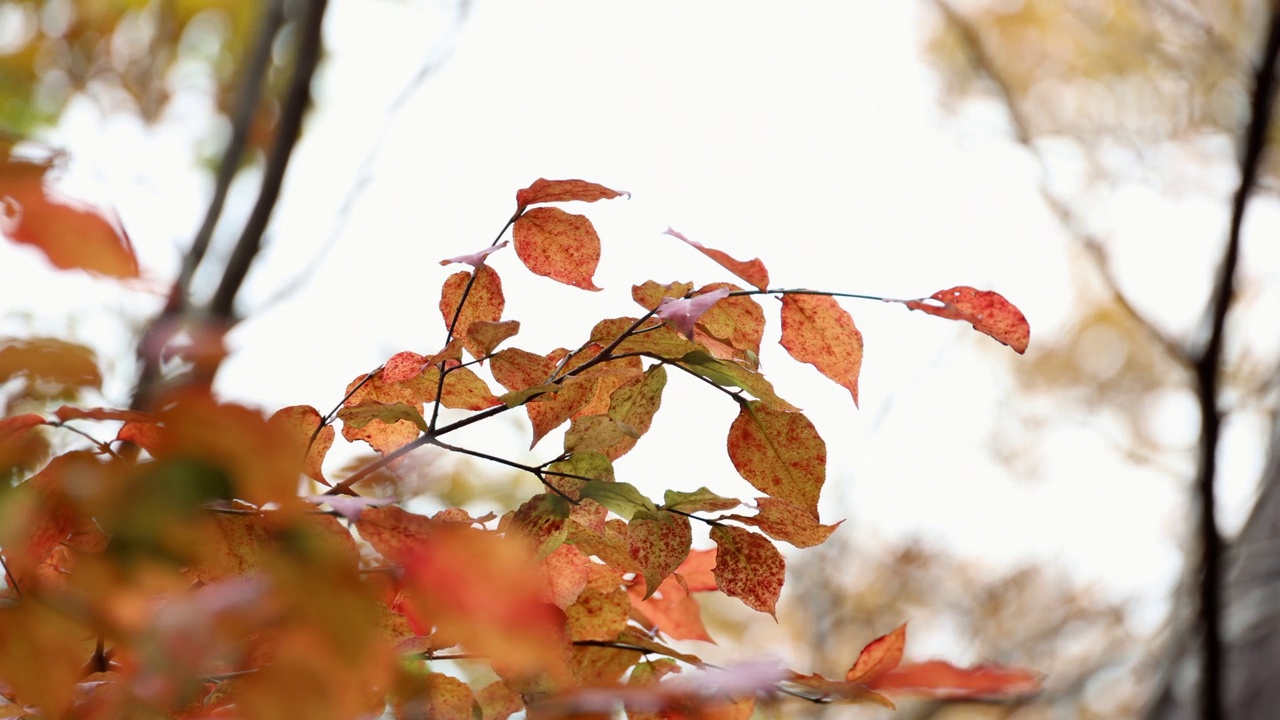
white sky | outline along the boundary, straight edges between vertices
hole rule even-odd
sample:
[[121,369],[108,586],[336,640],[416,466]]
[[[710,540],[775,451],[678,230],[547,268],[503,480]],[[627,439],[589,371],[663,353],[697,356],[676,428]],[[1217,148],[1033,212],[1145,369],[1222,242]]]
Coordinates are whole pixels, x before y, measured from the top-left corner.
[[[615,1],[477,2],[448,61],[387,121],[385,111],[448,24],[435,2],[337,0],[326,30],[331,52],[264,256],[242,295],[243,308],[257,308],[315,261],[319,264],[296,292],[255,315],[232,336],[237,349],[219,379],[219,391],[268,410],[296,403],[328,410],[350,380],[400,350],[435,351],[445,335],[436,307],[441,283],[453,270],[436,262],[486,246],[514,209],[514,192],[538,177],[587,179],[633,193],[633,198],[571,208],[592,218],[605,243],[594,295],[531,276],[508,249],[490,258],[505,283],[509,317],[524,324],[513,345],[537,351],[580,344],[595,319],[636,313],[628,288],[647,279],[707,282],[733,279],[705,258],[660,232],[668,226],[739,258],[761,257],[777,285],[917,298],[960,283],[997,290],[1020,306],[1033,326],[1030,357],[1070,314],[1073,301],[1063,236],[1038,200],[1036,163],[1009,142],[1000,114],[979,107],[956,121],[936,108],[934,76],[919,54],[924,23],[916,3]],[[1180,484],[1118,461],[1106,438],[1106,419],[1050,426],[1037,480],[1015,478],[988,450],[996,411],[1011,400],[1013,352],[964,327],[878,303],[846,302],[867,342],[858,411],[845,392],[778,348],[775,302],[763,364],[781,395],[807,410],[831,450],[823,520],[852,518],[840,534],[929,537],[996,567],[1029,559],[1064,564],[1078,578],[1139,599],[1150,620],[1163,605],[1180,564]],[[50,139],[72,153],[69,188],[117,206],[157,288],[166,283],[205,206],[209,179],[192,171],[191,141],[206,131],[201,103],[192,101],[156,130],[76,105]],[[728,463],[723,438],[736,407],[702,386],[674,376],[653,430],[617,471],[650,495],[705,485],[736,497],[754,494]],[[1122,271],[1143,266],[1160,243],[1187,242],[1193,262],[1157,273],[1125,272],[1136,293],[1176,319],[1196,316],[1208,253],[1225,230],[1225,212],[1214,201],[1173,216],[1166,201],[1141,195],[1117,199],[1117,225],[1138,239],[1119,259]],[[114,314],[145,318],[156,298],[81,278],[51,280],[34,254],[0,246],[0,286],[16,308],[29,302],[46,332],[75,315],[81,335],[123,354]],[[1244,423],[1228,445],[1225,516],[1238,524],[1258,468],[1257,428]],[[332,247],[326,248],[339,207],[380,134],[371,180]],[[522,435],[504,423],[460,437],[459,443],[521,455]],[[1168,416],[1173,436],[1195,433],[1194,416],[1175,398]],[[234,209],[241,212],[257,188],[238,185]],[[549,457],[559,445],[553,434],[534,455]],[[111,400],[125,403],[128,388],[114,387]]]

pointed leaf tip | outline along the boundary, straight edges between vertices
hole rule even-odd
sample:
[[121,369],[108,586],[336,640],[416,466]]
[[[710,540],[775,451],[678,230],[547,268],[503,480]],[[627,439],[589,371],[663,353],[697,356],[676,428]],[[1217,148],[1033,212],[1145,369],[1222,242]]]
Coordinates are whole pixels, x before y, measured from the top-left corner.
[[735,275],[758,289],[762,291],[768,289],[769,279],[768,272],[761,260],[757,258],[749,261],[740,261],[721,251],[706,247],[699,243],[689,239],[681,233],[671,228],[667,228],[663,233],[681,240],[698,250]]
[[[1019,309],[998,293],[991,291],[981,291],[968,286],[956,286],[933,294],[929,299],[900,301],[912,310],[917,310],[940,317],[968,322],[977,330],[1012,348],[1017,353],[1024,354],[1028,346],[1030,330],[1028,321]],[[940,302],[942,306],[930,304],[928,300]]]
[[617,191],[596,183],[582,180],[550,180],[539,178],[528,187],[517,192],[518,214],[530,205],[539,203],[576,201],[591,202],[623,196],[630,198],[630,193],[625,191]]
[[846,682],[870,682],[897,667],[902,659],[905,647],[907,623],[904,623],[893,631],[876,639],[863,648],[854,664],[846,674]]
[[858,383],[863,354],[863,338],[848,312],[843,309],[834,298],[828,296],[788,293],[782,297],[782,329],[781,344],[796,360],[813,365],[824,375],[849,390],[856,407],[858,404]]

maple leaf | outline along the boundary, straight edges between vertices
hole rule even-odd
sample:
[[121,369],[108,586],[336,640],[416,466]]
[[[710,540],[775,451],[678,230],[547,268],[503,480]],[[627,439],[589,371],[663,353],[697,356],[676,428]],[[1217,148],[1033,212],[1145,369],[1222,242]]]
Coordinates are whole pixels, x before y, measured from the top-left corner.
[[811,364],[827,377],[849,390],[856,407],[858,403],[858,381],[863,355],[863,340],[851,317],[832,297],[817,295],[788,293],[782,297],[781,323],[782,327],[781,344],[796,360]]
[[791,503],[817,518],[817,504],[825,478],[827,453],[825,444],[810,421],[800,413],[774,411],[757,401],[744,404],[730,428],[727,444],[729,456],[739,474],[762,493]]
[[538,207],[521,214],[514,224],[513,235],[517,255],[530,271],[568,285],[595,292],[602,289],[594,285],[592,278],[599,263],[601,251],[599,237],[590,221],[583,216],[571,214],[557,208]]
[[717,587],[726,594],[740,599],[749,607],[775,617],[776,604],[781,592],[785,577],[785,561],[774,545],[764,537],[745,529],[726,525],[718,525],[711,528],[710,535],[718,547],[714,575]]
[[689,239],[682,234],[669,228],[663,233],[680,239],[701,252],[744,281],[762,291],[768,289],[769,279],[768,271],[758,258],[747,261],[740,261],[719,250],[708,248],[697,242]]
[[503,241],[497,244],[487,247],[475,253],[455,257],[439,261],[441,266],[446,266],[452,264],[466,264],[476,268],[484,265],[489,255],[509,245],[508,241]]
[[138,262],[128,236],[117,223],[110,222],[99,213],[57,196],[48,186],[45,179],[53,164],[14,157],[12,144],[0,141],[0,151],[4,156],[0,163],[0,231],[14,242],[35,247],[56,267],[62,269],[81,269],[92,273],[123,279],[137,278],[139,274]]
[[630,197],[630,193],[625,191],[616,191],[598,184],[581,180],[548,180],[539,178],[528,187],[517,191],[517,216],[523,213],[529,205],[541,203],[575,201],[591,202],[623,196]]
[[694,327],[701,316],[705,313],[717,302],[729,296],[730,290],[726,288],[721,288],[695,297],[678,299],[668,298],[663,298],[656,311],[656,316],[671,324],[679,332],[688,339],[692,340],[694,335]]
[[[1028,321],[1019,309],[998,293],[991,291],[980,291],[968,286],[958,286],[935,293],[928,299],[898,301],[912,310],[917,310],[940,317],[968,322],[977,330],[1010,347],[1019,354],[1025,353],[1029,343],[1030,330]],[[929,304],[929,299],[936,301],[942,305]]]

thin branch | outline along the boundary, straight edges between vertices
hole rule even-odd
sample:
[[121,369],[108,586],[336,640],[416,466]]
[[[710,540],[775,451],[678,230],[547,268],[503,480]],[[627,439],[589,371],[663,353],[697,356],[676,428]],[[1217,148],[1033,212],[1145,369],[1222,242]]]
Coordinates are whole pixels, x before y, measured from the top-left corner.
[[1201,716],[1204,720],[1217,720],[1224,717],[1223,644],[1221,633],[1222,541],[1216,522],[1215,480],[1218,445],[1222,419],[1218,401],[1226,319],[1233,299],[1245,211],[1262,162],[1272,115],[1277,57],[1280,52],[1280,3],[1273,0],[1265,46],[1254,75],[1250,117],[1241,151],[1239,184],[1233,198],[1229,232],[1215,287],[1206,311],[1208,337],[1195,357],[1196,392],[1201,414],[1200,450],[1195,485],[1199,497],[1200,535],[1202,556],[1199,592],[1201,629],[1203,633],[1202,657]]
[[227,264],[222,279],[210,305],[210,311],[216,317],[230,319],[234,317],[234,300],[262,244],[262,239],[279,195],[292,152],[300,135],[304,116],[311,100],[311,82],[321,54],[323,21],[328,0],[307,0],[300,24],[294,74],[282,108],[275,139],[268,157],[258,198]]
[[79,435],[90,441],[101,452],[109,455],[117,460],[122,460],[121,456],[116,453],[108,444],[97,439],[88,433],[65,422],[49,422],[50,426],[67,430]]
[[589,481],[593,479],[583,476],[572,475],[565,473],[550,473],[538,467],[525,464],[503,458],[479,451],[476,451],[445,443],[428,434],[430,444],[448,451],[483,459],[517,469],[535,475],[543,485],[573,505],[579,504],[580,500],[572,497],[546,480],[545,474],[551,474]]

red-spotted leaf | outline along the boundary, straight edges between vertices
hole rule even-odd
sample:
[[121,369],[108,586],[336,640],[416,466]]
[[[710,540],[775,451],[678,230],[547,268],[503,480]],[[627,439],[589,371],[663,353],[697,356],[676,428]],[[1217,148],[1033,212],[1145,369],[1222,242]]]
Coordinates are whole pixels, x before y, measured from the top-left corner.
[[517,216],[530,205],[541,203],[576,201],[591,202],[623,196],[630,197],[630,193],[623,191],[616,191],[595,183],[581,180],[550,180],[539,178],[528,187],[517,191]]
[[496,381],[508,390],[514,392],[548,383],[555,369],[556,363],[549,358],[516,348],[507,348],[490,357],[490,369]]
[[548,492],[535,496],[521,505],[515,512],[512,521],[513,527],[528,539],[535,555],[540,559],[545,557],[555,550],[564,542],[568,532],[567,522],[570,507],[567,501],[558,495]]
[[796,360],[811,364],[827,377],[849,390],[856,406],[858,402],[858,381],[863,355],[863,340],[850,315],[831,297],[805,294],[788,294],[783,297],[781,314],[782,330],[781,344]]
[[735,515],[730,517],[735,520],[756,526],[774,539],[787,542],[798,548],[811,547],[822,544],[843,521],[830,525],[823,525],[809,512],[789,502],[775,498],[766,497],[757,500],[758,514],[752,517]]
[[749,284],[761,290],[767,290],[769,281],[768,271],[759,259],[753,259],[749,261],[740,261],[719,250],[708,248],[697,242],[689,239],[682,234],[668,227],[665,233],[681,240],[698,250]]
[[692,292],[693,288],[692,283],[684,282],[675,282],[663,285],[650,280],[632,287],[632,299],[649,311],[657,308],[664,298],[676,299],[682,298]]
[[[738,350],[758,355],[765,325],[764,310],[753,298],[746,296],[733,296],[716,303],[703,314],[698,322],[699,327],[707,334]],[[740,291],[741,287],[728,283],[712,283],[700,289],[699,293],[714,292],[721,289],[726,289],[732,292]]]
[[396,717],[414,717],[431,718],[435,720],[474,720],[474,710],[478,708],[471,688],[464,682],[454,677],[440,673],[427,673],[421,680],[420,694],[395,702]]
[[692,340],[694,335],[694,327],[700,317],[710,309],[718,301],[728,297],[730,290],[726,288],[722,288],[695,297],[675,299],[671,298],[663,298],[655,314],[668,323],[688,339]]
[[337,417],[343,421],[346,426],[358,429],[364,428],[371,422],[376,420],[389,425],[402,421],[408,421],[412,423],[423,432],[427,432],[427,424],[419,409],[402,402],[386,403],[373,401],[346,406],[339,410]]
[[1042,674],[1020,668],[990,665],[984,665],[968,668],[958,668],[944,661],[935,660],[901,666],[881,674],[867,683],[869,687],[882,691],[920,695],[944,699],[973,699],[1003,700],[1033,695],[1041,691]]
[[0,202],[0,233],[17,243],[29,245],[41,251],[52,265],[61,269],[81,269],[92,273],[119,278],[136,278],[139,274],[139,266],[130,240],[118,223],[109,221],[102,215],[77,203],[59,197],[46,185],[46,173],[53,166],[49,163],[34,162],[11,155],[12,145],[0,142]]
[[[469,368],[459,367],[457,362],[448,360],[446,367],[448,371],[439,398],[442,405],[447,408],[470,410],[480,410],[502,404],[501,400],[494,395],[486,383]],[[436,389],[439,385],[440,370],[433,366],[411,385],[420,391],[415,397],[425,402],[434,402],[437,396]]]
[[626,384],[614,391],[609,398],[608,416],[616,423],[625,436],[619,443],[603,450],[611,460],[615,460],[633,448],[637,440],[649,430],[654,416],[660,407],[662,396],[667,380],[665,368],[661,365],[654,365],[640,378]]
[[1019,309],[998,293],[991,291],[980,291],[968,286],[958,286],[932,294],[930,299],[942,304],[935,305],[926,300],[914,300],[900,301],[912,310],[917,310],[940,317],[968,322],[977,330],[1012,348],[1016,353],[1023,354],[1028,347],[1030,330],[1028,321]]
[[575,453],[595,451],[600,452],[611,459],[616,459],[621,453],[611,452],[629,440],[634,444],[634,439],[618,422],[606,415],[575,416],[565,434],[564,445],[565,453]]
[[441,266],[446,266],[450,264],[466,264],[471,266],[477,268],[485,264],[487,257],[491,254],[505,247],[509,244],[507,240],[502,242],[485,248],[475,253],[442,260],[440,262]]
[[785,578],[785,562],[775,546],[765,537],[742,528],[724,525],[711,527],[710,536],[718,547],[714,575],[718,589],[728,595],[738,598],[751,608],[774,616],[776,606]]
[[585,290],[597,291],[602,289],[594,285],[592,278],[600,260],[600,240],[591,222],[583,216],[571,214],[557,208],[539,207],[526,212],[517,219],[512,229],[517,255],[531,272]]
[[692,540],[690,518],[672,513],[660,513],[651,517],[634,517],[628,526],[629,555],[641,567],[646,584],[645,598],[653,594],[665,579],[688,558]]
[[563,381],[558,392],[543,395],[526,404],[525,408],[533,428],[531,448],[547,434],[561,425],[592,400],[596,391],[596,382],[594,378],[586,377],[571,377]]
[[483,348],[469,339],[468,330],[474,322],[499,322],[505,304],[501,281],[495,270],[483,264],[474,271],[474,282],[470,272],[456,273],[448,278],[443,285],[439,306],[446,330],[452,330],[453,337],[462,341],[468,352],[478,358],[484,356]]
[[868,683],[898,666],[902,659],[906,640],[906,622],[890,633],[880,637],[865,646],[857,659],[846,675],[846,682]]
[[768,495],[789,502],[817,518],[817,503],[825,478],[827,450],[825,444],[810,421],[801,413],[773,411],[759,402],[752,402],[742,407],[729,432],[727,444],[729,456],[737,471],[757,489]]
[[326,486],[330,484],[323,474],[322,466],[326,454],[335,439],[335,430],[331,425],[321,426],[322,417],[314,407],[302,405],[283,408],[273,414],[267,423],[281,428],[293,443],[292,451],[302,460],[304,472],[310,477]]
[[621,586],[621,574],[605,565],[593,564],[589,567],[593,576],[574,604],[565,609],[568,628],[572,639],[576,641],[612,641],[626,627],[631,608],[627,593]]
[[396,354],[386,361],[381,372],[382,379],[387,382],[396,383],[411,379],[421,375],[429,359],[428,357],[409,351],[404,351]]
[[491,354],[500,343],[518,333],[521,324],[517,321],[511,320],[498,322],[478,321],[471,324],[467,330],[467,334],[471,342],[481,353],[480,358]]
[[594,563],[588,558],[574,545],[565,543],[561,545],[543,559],[538,567],[545,587],[544,599],[562,609],[567,608],[574,603],[587,584],[591,574],[591,567]]

